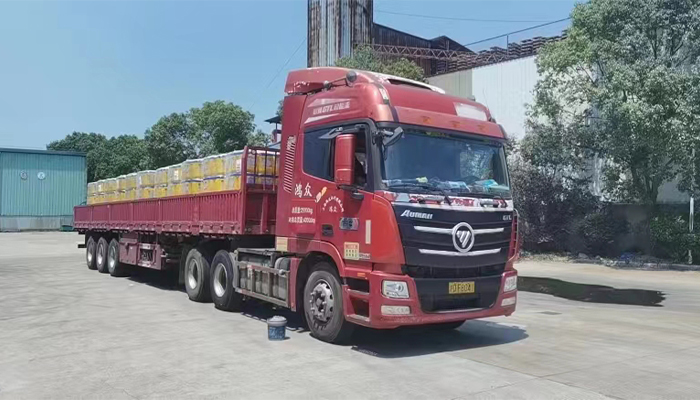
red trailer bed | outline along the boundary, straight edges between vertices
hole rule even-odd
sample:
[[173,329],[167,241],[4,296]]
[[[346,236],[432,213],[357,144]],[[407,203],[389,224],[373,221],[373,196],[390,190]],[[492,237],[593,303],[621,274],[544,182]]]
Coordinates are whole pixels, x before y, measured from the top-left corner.
[[[279,157],[279,150],[258,148],[246,148],[242,157],[241,180],[241,190],[214,192],[161,198],[133,200],[102,204],[79,206],[74,208],[74,228],[81,232],[106,230],[140,232],[222,235],[241,234],[275,234],[275,227],[277,180],[272,184],[263,179],[261,184],[245,184],[248,180],[248,168],[247,164],[249,152],[261,150],[271,153],[276,165]],[[258,157],[252,157],[257,163]]]

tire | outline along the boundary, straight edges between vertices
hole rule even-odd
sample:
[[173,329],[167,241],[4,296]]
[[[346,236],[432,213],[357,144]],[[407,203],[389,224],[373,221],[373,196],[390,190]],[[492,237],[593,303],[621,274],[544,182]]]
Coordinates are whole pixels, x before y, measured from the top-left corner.
[[100,237],[97,242],[96,253],[95,261],[96,259],[96,269],[101,273],[108,273],[107,264],[107,251],[109,246],[107,241],[104,237]]
[[234,282],[238,282],[238,270],[235,266],[233,254],[225,250],[219,250],[215,255],[212,261],[211,268],[211,297],[216,308],[225,311],[239,311],[242,305],[243,300],[243,296],[235,291]]
[[112,239],[109,244],[107,255],[107,268],[110,275],[114,277],[121,277],[127,275],[127,266],[119,261],[119,243],[117,239]]
[[305,284],[303,297],[305,318],[313,336],[328,343],[343,343],[349,339],[354,329],[354,325],[345,320],[342,289],[340,280],[334,267],[327,262],[323,261],[312,267],[311,273]]
[[88,269],[93,270],[97,270],[95,258],[96,248],[96,243],[93,236],[89,236],[86,241],[86,262]]
[[197,248],[192,248],[187,255],[185,269],[185,287],[190,300],[198,302],[207,302],[211,300],[210,275],[210,263],[208,258],[203,251]]

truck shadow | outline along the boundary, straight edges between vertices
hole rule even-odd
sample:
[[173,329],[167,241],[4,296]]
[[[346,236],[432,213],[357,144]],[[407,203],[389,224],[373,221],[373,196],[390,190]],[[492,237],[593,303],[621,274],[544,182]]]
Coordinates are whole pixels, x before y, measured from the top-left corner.
[[184,286],[178,284],[178,279],[177,274],[172,271],[162,271],[144,268],[133,268],[128,273],[127,279],[133,282],[146,285],[163,290],[185,292]]
[[665,300],[665,294],[659,291],[638,289],[620,289],[608,286],[589,284],[582,284],[569,282],[551,278],[529,277],[520,276],[518,279],[518,289],[522,291],[546,294],[577,301],[596,303],[601,303],[661,307],[661,303]]
[[512,325],[481,320],[466,321],[459,329],[443,331],[432,329],[428,327],[406,327],[393,330],[377,330],[361,328],[355,332],[351,341],[351,349],[369,355],[382,358],[401,358],[472,349],[515,342],[529,337],[524,329]]

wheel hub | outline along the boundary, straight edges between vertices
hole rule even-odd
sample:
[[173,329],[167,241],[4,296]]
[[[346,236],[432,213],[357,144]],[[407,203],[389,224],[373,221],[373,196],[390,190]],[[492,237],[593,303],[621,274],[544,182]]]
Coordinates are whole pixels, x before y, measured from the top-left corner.
[[334,297],[332,289],[329,283],[325,281],[319,281],[310,294],[310,309],[313,316],[316,319],[323,322],[327,322],[332,318],[334,309]]
[[102,265],[104,260],[104,246],[100,244],[97,248],[97,263],[98,265]]
[[196,260],[191,260],[188,270],[188,274],[187,278],[188,284],[191,289],[195,289],[197,287],[198,283],[198,272],[199,266]]
[[116,252],[114,248],[112,247],[111,246],[108,252],[108,266],[111,272],[112,271],[113,271],[116,265]]
[[213,285],[214,283],[214,290],[217,297],[223,297],[226,291],[228,279],[227,281],[227,274],[225,266],[221,262],[215,266],[214,280]]

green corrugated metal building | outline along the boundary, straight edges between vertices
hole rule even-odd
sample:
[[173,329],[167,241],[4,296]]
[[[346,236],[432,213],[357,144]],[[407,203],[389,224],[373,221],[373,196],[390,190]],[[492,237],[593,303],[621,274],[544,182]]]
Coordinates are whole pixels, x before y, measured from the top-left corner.
[[56,230],[66,226],[71,226],[73,221],[73,207],[85,203],[87,174],[85,154],[59,151],[12,149],[0,148],[0,231],[43,230]]

